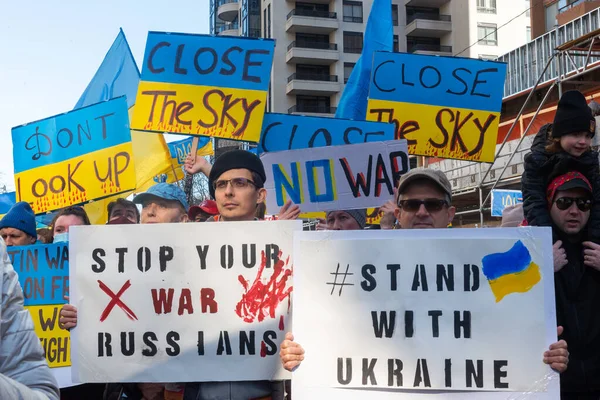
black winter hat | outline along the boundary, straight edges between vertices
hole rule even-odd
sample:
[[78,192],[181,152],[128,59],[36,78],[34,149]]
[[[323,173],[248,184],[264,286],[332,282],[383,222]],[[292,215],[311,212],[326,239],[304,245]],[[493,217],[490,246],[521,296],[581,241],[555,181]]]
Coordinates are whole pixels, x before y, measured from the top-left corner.
[[593,136],[595,133],[595,120],[583,94],[576,90],[565,92],[559,100],[552,128],[552,138],[559,138],[567,134],[577,132],[588,132]]
[[209,190],[213,200],[215,197],[215,191],[213,187],[214,182],[224,173],[233,169],[247,169],[258,174],[262,178],[263,184],[266,180],[266,176],[263,164],[258,156],[248,151],[242,150],[233,150],[224,153],[219,157],[216,160],[209,175]]

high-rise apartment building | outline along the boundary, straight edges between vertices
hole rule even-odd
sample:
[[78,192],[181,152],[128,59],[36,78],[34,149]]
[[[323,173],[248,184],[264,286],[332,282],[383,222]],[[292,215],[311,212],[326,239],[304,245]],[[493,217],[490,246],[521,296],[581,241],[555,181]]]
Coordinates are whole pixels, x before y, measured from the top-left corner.
[[[210,0],[211,34],[272,38],[276,40],[275,55],[267,107],[272,112],[330,116],[334,114],[345,84],[363,48],[364,33],[373,0],[308,0],[304,1],[284,0]],[[493,59],[527,42],[529,38],[529,1],[523,0],[392,0],[392,14],[394,29],[394,51],[445,56],[479,57]],[[499,28],[513,18],[507,26]]]

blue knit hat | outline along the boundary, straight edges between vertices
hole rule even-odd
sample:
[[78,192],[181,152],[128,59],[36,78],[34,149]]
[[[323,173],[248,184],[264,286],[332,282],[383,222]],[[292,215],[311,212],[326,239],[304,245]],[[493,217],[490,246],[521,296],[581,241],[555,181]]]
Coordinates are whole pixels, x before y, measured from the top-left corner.
[[28,202],[18,202],[10,208],[10,209],[0,222],[0,229],[8,227],[20,230],[33,237],[37,238],[35,215]]

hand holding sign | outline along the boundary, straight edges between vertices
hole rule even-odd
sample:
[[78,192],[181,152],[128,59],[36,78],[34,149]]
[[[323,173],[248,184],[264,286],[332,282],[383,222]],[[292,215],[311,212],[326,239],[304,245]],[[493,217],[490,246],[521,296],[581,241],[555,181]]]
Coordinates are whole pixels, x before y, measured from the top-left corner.
[[186,172],[190,174],[202,173],[208,177],[210,173],[212,166],[208,160],[205,157],[190,153],[186,158],[184,167]]
[[284,340],[281,345],[280,356],[281,362],[283,366],[286,370],[291,371],[298,366],[304,359],[304,350],[298,343],[294,342],[294,335],[289,331],[286,335]]

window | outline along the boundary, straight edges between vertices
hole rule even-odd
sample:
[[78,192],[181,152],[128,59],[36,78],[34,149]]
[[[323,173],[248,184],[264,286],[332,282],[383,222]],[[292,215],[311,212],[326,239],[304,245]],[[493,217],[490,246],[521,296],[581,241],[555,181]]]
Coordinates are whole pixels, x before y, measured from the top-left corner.
[[296,67],[296,78],[304,80],[329,81],[331,79],[329,67],[330,66],[297,64]]
[[355,65],[355,63],[344,63],[344,83],[347,83],[349,79],[353,69]]
[[263,11],[264,16],[263,21],[263,38],[267,38],[267,12],[266,7]]
[[343,35],[344,49],[344,53],[352,53],[359,54],[362,52],[363,44],[363,32],[350,32],[344,31]]
[[497,10],[496,5],[496,0],[477,0],[477,9],[478,13],[496,14]]
[[330,106],[330,98],[323,96],[312,96],[298,95],[296,98],[296,112],[321,113],[334,113]]
[[393,4],[392,7],[392,18],[393,26],[398,26],[398,5]]
[[267,30],[268,36],[266,37],[270,38],[272,37],[271,34],[271,4],[268,5],[267,22]]
[[478,23],[478,36],[479,44],[493,46],[498,46],[497,35],[497,28],[496,24]]
[[356,1],[352,1],[344,0],[343,5],[343,22],[363,23],[363,15],[362,2]]
[[530,42],[532,40],[531,37],[531,27],[529,26],[527,27],[526,28],[526,38],[527,42]]
[[398,35],[393,35],[393,51],[395,52],[399,52],[399,39]]
[[554,3],[548,6],[545,6],[545,32],[548,32],[554,29],[557,24],[556,15],[557,17],[558,11],[558,3]]

